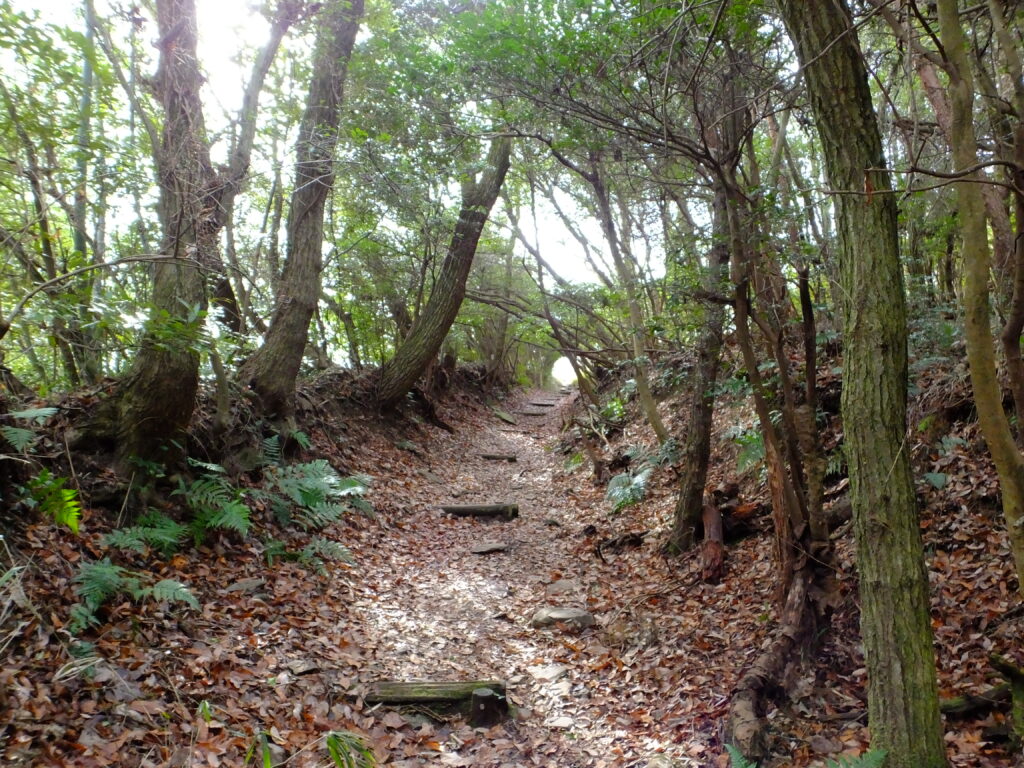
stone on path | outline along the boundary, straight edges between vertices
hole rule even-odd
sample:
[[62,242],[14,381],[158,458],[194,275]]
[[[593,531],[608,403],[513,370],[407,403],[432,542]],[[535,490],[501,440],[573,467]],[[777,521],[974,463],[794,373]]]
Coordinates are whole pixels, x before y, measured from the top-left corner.
[[571,579],[560,579],[549,584],[545,589],[546,595],[551,596],[569,593],[581,589],[580,583]]
[[550,606],[544,606],[535,613],[531,620],[531,627],[536,628],[544,628],[560,623],[570,625],[582,630],[595,624],[595,617],[584,609]]
[[548,664],[529,670],[530,675],[540,682],[552,683],[557,681],[569,671],[569,667],[563,664]]

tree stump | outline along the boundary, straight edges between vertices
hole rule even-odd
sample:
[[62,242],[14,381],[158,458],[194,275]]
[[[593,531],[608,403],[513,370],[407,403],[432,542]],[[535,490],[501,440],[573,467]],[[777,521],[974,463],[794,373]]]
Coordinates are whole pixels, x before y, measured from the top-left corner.
[[469,721],[470,725],[477,727],[491,727],[501,722],[507,714],[508,706],[506,697],[487,687],[481,687],[473,690],[471,695]]

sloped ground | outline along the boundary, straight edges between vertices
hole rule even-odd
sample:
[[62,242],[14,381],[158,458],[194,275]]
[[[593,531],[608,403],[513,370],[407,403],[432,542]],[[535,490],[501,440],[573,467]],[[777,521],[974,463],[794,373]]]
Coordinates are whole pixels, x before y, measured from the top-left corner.
[[[110,607],[83,660],[75,661],[65,623],[76,563],[99,556],[100,515],[86,515],[81,538],[41,525],[29,526],[19,542],[22,588],[3,601],[0,762],[11,765],[240,766],[262,731],[271,757],[292,766],[326,765],[323,735],[334,728],[364,733],[385,766],[725,766],[720,732],[732,685],[768,637],[774,612],[771,542],[765,534],[729,547],[727,576],[719,586],[700,583],[691,559],[667,561],[657,553],[657,531],[640,548],[595,555],[595,543],[616,534],[662,526],[672,508],[674,473],[659,469],[642,504],[615,516],[584,466],[574,467],[555,448],[570,399],[534,391],[500,406],[517,414],[511,426],[467,395],[456,393],[439,411],[456,431],[359,419],[312,435],[337,465],[374,475],[375,519],[353,516],[334,535],[354,550],[355,565],[332,565],[323,577],[289,562],[266,567],[258,539],[185,550],[159,567],[159,576],[188,582],[203,605],[199,612],[125,601]],[[934,588],[933,613],[944,694],[978,692],[988,686],[987,651],[1019,653],[1021,627],[1003,533],[991,505],[992,475],[970,426],[953,441],[919,437],[914,451],[922,473],[932,472],[920,485]],[[847,535],[837,538],[837,564],[844,603],[794,699],[770,715],[777,765],[805,766],[865,748],[864,671],[857,638],[856,585]],[[517,718],[489,729],[472,729],[459,719],[430,719],[434,712],[368,706],[360,697],[374,680],[505,679]],[[1014,764],[989,733],[1003,718],[997,714],[947,726],[951,757],[956,767]],[[580,633],[568,627],[532,629],[529,618],[543,605],[576,606],[593,612],[598,624]],[[510,523],[449,518],[438,504],[517,501],[521,515]],[[732,463],[721,439],[713,482],[731,478]],[[508,552],[476,556],[469,548],[492,539],[508,543]],[[647,431],[633,424],[619,443],[643,443]],[[483,461],[484,452],[516,454],[516,463]],[[741,412],[722,409],[719,435]],[[540,399],[558,400],[554,409],[528,406]],[[747,501],[756,501],[757,483],[749,483]]]

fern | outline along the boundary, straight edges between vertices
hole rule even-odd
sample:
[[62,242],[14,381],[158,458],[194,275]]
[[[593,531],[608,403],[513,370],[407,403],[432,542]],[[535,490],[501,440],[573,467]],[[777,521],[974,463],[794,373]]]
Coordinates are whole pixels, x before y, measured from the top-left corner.
[[264,463],[270,465],[275,465],[280,463],[282,458],[282,454],[279,436],[275,434],[263,440],[261,445]]
[[45,515],[52,518],[58,525],[64,525],[77,534],[79,530],[79,522],[81,514],[81,506],[75,489],[65,488],[66,478],[53,476],[48,470],[44,469],[34,478],[27,483],[28,498],[24,501],[31,507],[37,508]]
[[328,502],[320,502],[307,509],[300,510],[294,517],[295,521],[305,530],[319,530],[341,519],[345,511],[344,507],[336,503]]
[[88,609],[94,612],[105,602],[116,595],[127,592],[133,593],[139,589],[141,583],[137,574],[120,566],[113,564],[108,557],[100,561],[82,564],[72,580],[75,585],[75,591]]
[[314,537],[300,553],[299,561],[305,565],[310,565],[320,571],[323,567],[323,560],[336,561],[348,563],[354,563],[354,558],[350,550],[343,545],[335,541],[321,537]]
[[330,758],[336,768],[373,768],[377,763],[373,752],[366,744],[360,736],[348,731],[332,731],[327,734],[325,741]]
[[[870,750],[857,757],[841,757],[835,760],[828,760],[824,768],[881,768],[887,754],[885,750]],[[742,754],[738,748],[731,744],[727,744],[726,749],[731,759],[732,768],[758,768],[758,763],[750,761]]]
[[145,554],[148,547],[155,549],[165,558],[177,550],[189,528],[158,512],[152,512],[140,518],[139,525],[115,530],[103,537],[103,542],[105,546],[136,551],[141,554]]
[[77,634],[99,623],[96,614],[102,605],[114,597],[127,594],[136,600],[146,598],[162,601],[184,603],[193,608],[199,609],[199,602],[183,583],[168,579],[150,585],[146,583],[148,576],[113,564],[109,557],[94,563],[83,563],[72,580],[76,593],[82,601],[72,608],[68,627],[70,632]]
[[175,602],[182,602],[197,610],[200,606],[198,601],[186,585],[172,579],[165,579],[146,589],[144,593],[158,601]]
[[190,529],[197,544],[201,542],[206,532],[212,529],[229,529],[245,535],[250,527],[250,510],[242,500],[240,491],[229,484],[224,477],[209,475],[187,485],[183,483],[175,493],[184,495],[186,502],[194,514]]
[[628,472],[617,475],[610,480],[606,492],[606,500],[613,502],[613,513],[618,513],[628,507],[636,504],[643,499],[651,472],[651,468],[646,468],[634,475]]

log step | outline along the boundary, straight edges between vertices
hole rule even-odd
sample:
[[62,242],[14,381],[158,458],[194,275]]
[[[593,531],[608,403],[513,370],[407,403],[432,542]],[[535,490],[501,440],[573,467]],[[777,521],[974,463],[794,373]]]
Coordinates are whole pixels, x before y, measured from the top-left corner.
[[480,458],[487,460],[502,461],[506,461],[511,463],[517,461],[517,456],[509,454],[491,454],[486,453],[480,454]]
[[456,505],[441,505],[441,509],[446,513],[458,517],[500,517],[506,520],[510,520],[519,516],[518,503],[505,503],[503,504],[478,504]]
[[503,696],[506,694],[506,685],[503,681],[493,680],[478,680],[476,681],[411,681],[379,681],[371,684],[364,700],[369,704],[380,703],[391,704],[460,702],[471,698],[475,690],[485,688]]

